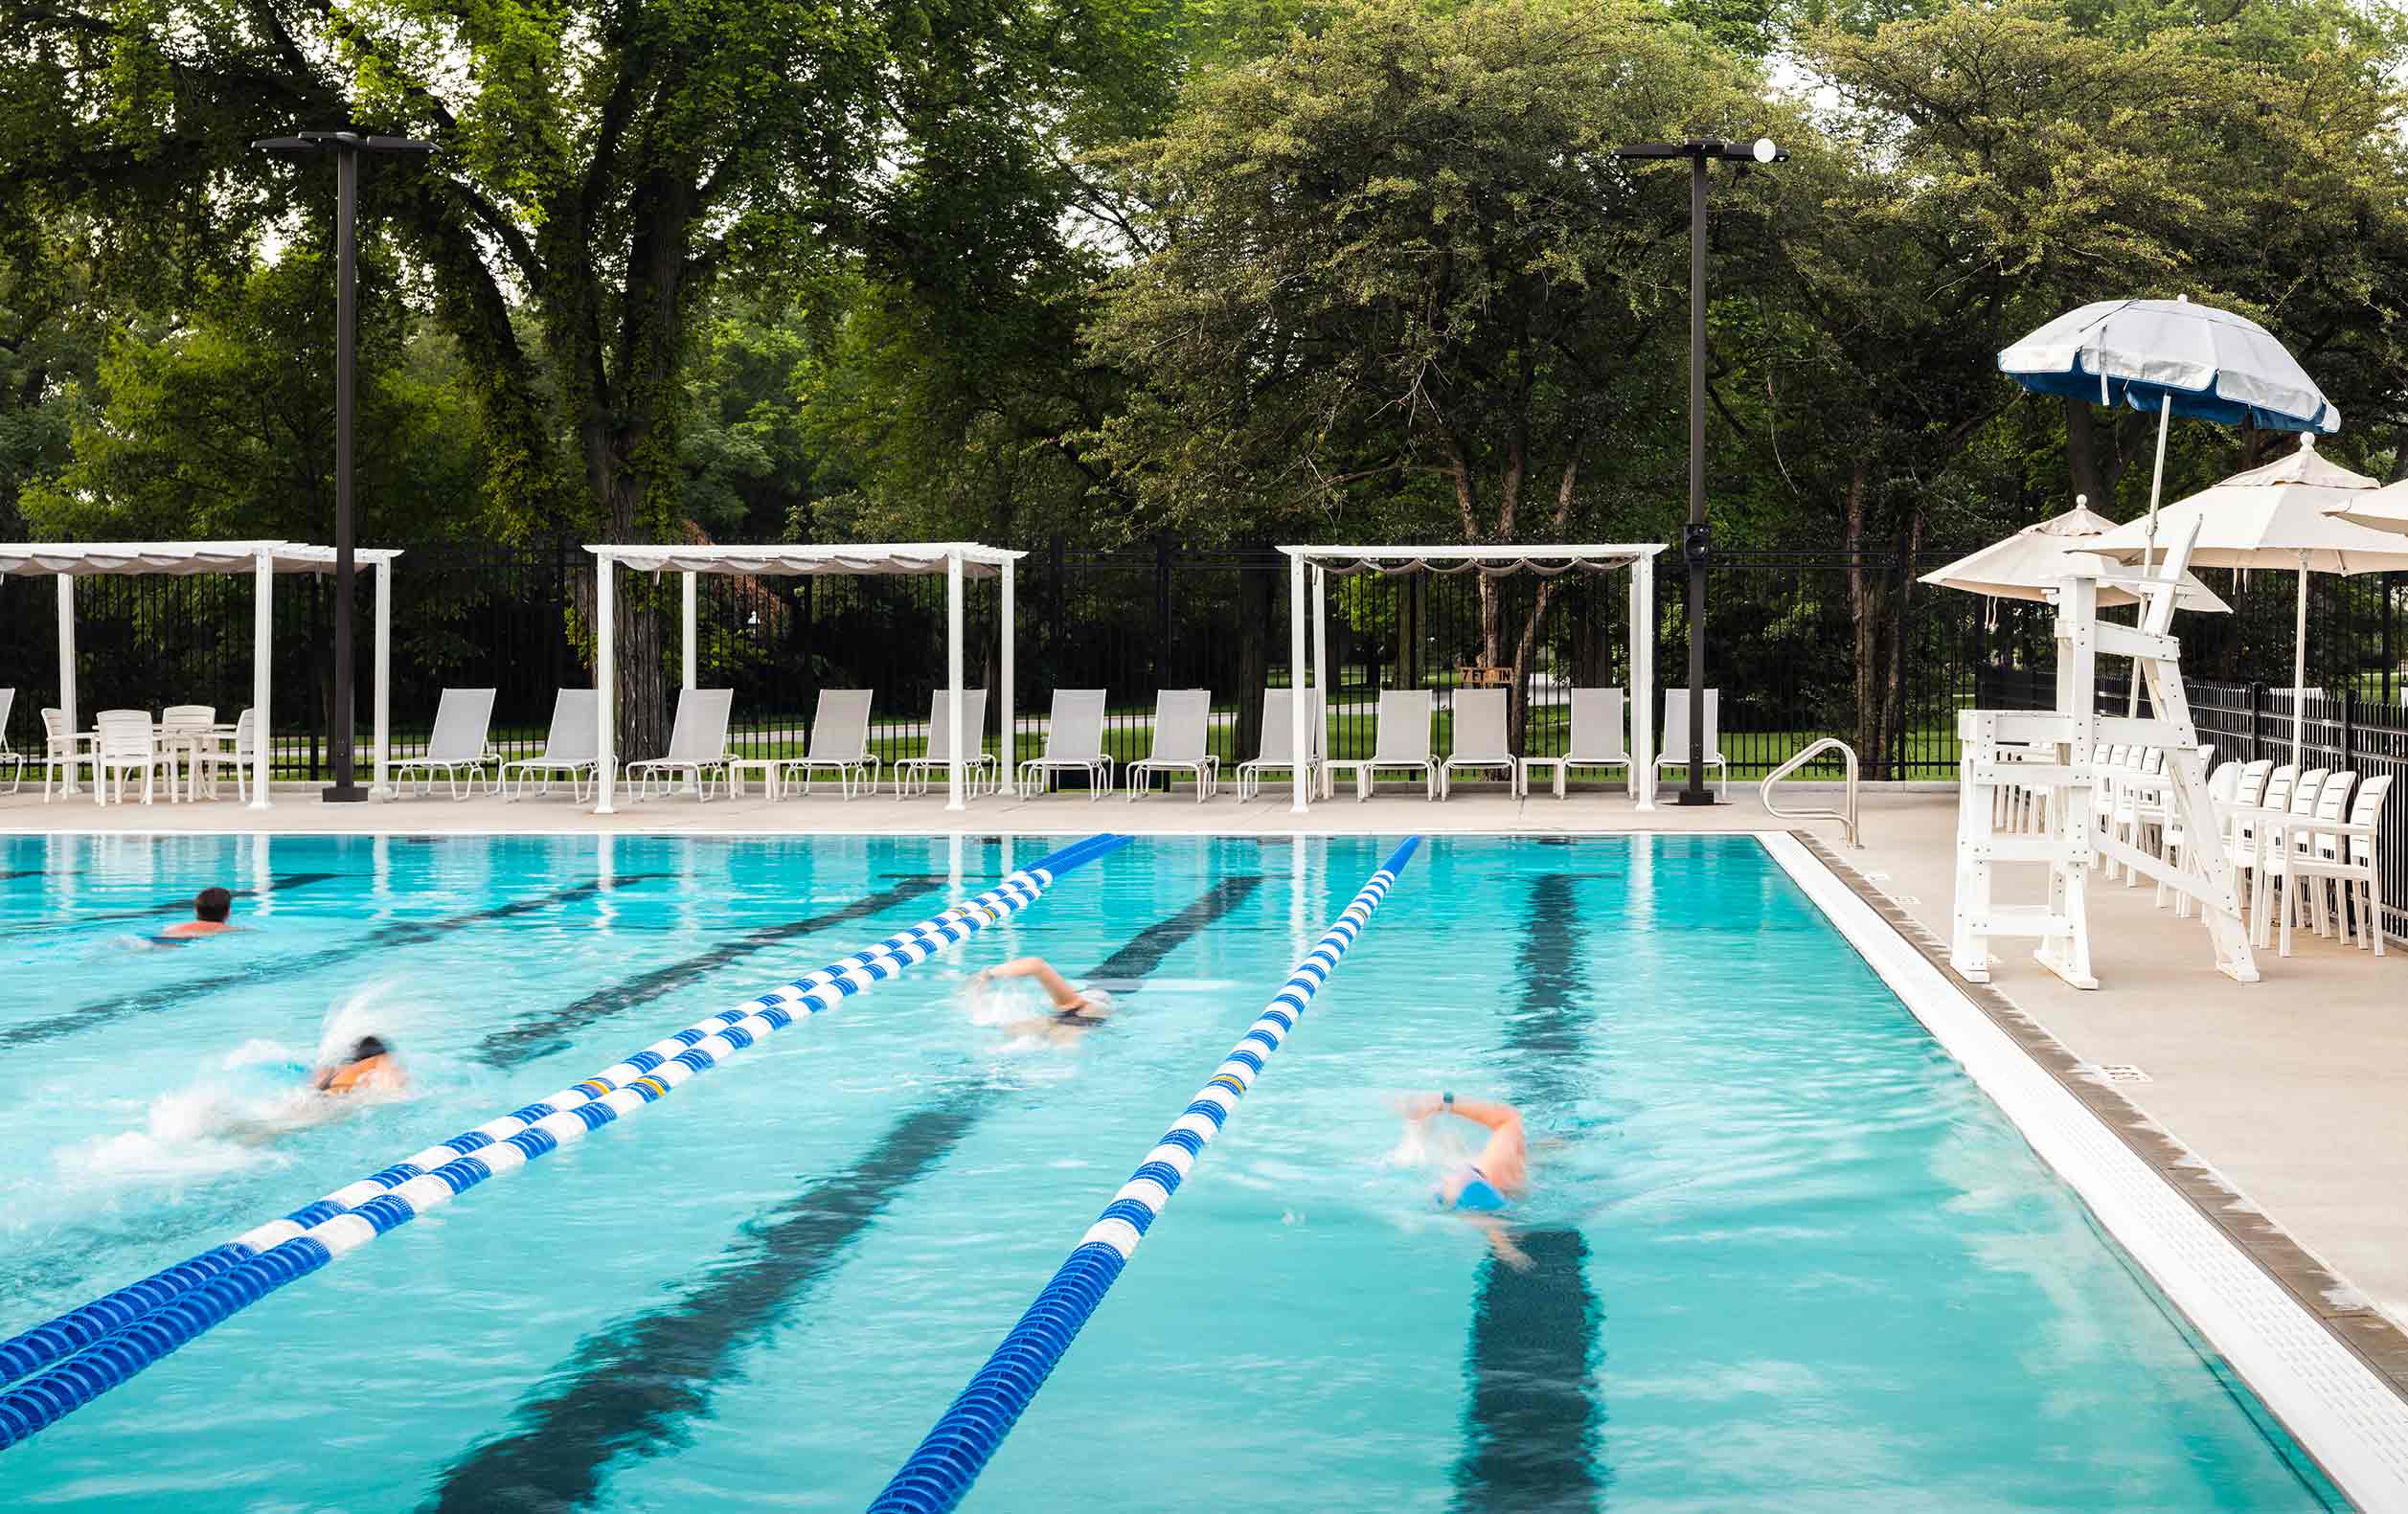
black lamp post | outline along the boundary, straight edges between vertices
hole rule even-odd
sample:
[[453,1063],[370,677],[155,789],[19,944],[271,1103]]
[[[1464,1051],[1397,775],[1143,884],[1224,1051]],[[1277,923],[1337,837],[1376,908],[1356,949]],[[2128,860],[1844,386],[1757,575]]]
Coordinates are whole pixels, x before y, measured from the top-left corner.
[[1769,138],[1746,143],[1693,138],[1680,143],[1638,144],[1615,148],[1616,159],[1688,159],[1691,164],[1691,317],[1689,518],[1682,540],[1688,571],[1686,607],[1689,634],[1689,729],[1688,780],[1677,800],[1683,805],[1706,805],[1715,802],[1704,780],[1706,751],[1704,730],[1705,672],[1704,610],[1711,545],[1705,491],[1706,223],[1709,163],[1717,159],[1741,163],[1769,164],[1786,157]]
[[321,794],[327,802],[358,802],[368,797],[355,783],[353,714],[352,610],[355,579],[352,459],[356,388],[356,211],[361,154],[426,154],[435,150],[432,143],[345,131],[307,131],[293,136],[257,141],[258,149],[295,158],[332,154],[337,171],[336,429],[335,485],[334,713],[331,721],[333,785]]

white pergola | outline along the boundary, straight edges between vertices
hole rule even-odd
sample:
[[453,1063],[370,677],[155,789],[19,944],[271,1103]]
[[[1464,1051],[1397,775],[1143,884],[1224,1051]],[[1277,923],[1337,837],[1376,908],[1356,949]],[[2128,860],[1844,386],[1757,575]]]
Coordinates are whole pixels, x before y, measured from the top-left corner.
[[1572,545],[1534,547],[1419,545],[1389,546],[1282,546],[1290,565],[1291,621],[1290,672],[1294,740],[1295,786],[1291,811],[1302,814],[1308,809],[1310,787],[1306,775],[1310,723],[1306,680],[1296,672],[1307,665],[1306,625],[1311,624],[1310,689],[1324,691],[1328,676],[1326,591],[1328,576],[1368,573],[1396,576],[1420,572],[1447,575],[1475,571],[1487,576],[1504,576],[1526,572],[1550,577],[1576,571],[1598,573],[1629,570],[1632,747],[1629,781],[1640,810],[1653,810],[1653,757],[1654,561],[1666,543]]
[[682,689],[696,688],[697,609],[695,575],[716,574],[768,576],[945,575],[947,581],[947,680],[950,733],[948,811],[965,809],[964,728],[964,586],[966,578],[998,578],[1000,586],[1000,730],[1004,733],[1003,792],[1011,793],[1014,644],[1013,570],[1023,553],[966,542],[822,546],[770,545],[588,545],[598,560],[596,594],[599,767],[594,814],[615,813],[615,569],[682,575],[681,622]]
[[[70,732],[78,728],[78,693],[75,666],[74,582],[81,576],[162,575],[175,576],[250,573],[255,576],[253,697],[256,730],[252,810],[269,809],[273,577],[280,574],[330,574],[337,555],[331,548],[278,540],[149,543],[47,543],[0,545],[0,577],[56,576],[58,584],[57,627],[61,710]],[[389,798],[390,570],[399,549],[354,549],[357,567],[371,574],[375,584],[373,709],[375,794]],[[71,766],[64,792],[76,792]]]

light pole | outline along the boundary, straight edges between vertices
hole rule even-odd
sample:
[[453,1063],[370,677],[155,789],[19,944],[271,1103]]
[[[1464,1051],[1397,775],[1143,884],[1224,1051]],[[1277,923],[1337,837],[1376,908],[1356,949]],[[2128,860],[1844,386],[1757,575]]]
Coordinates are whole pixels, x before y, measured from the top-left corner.
[[1691,164],[1691,258],[1689,515],[1683,537],[1684,558],[1688,568],[1686,607],[1689,634],[1688,696],[1690,700],[1688,779],[1677,799],[1681,805],[1708,805],[1715,802],[1704,780],[1706,750],[1704,610],[1711,544],[1705,490],[1706,222],[1709,162],[1718,159],[1745,164],[1770,164],[1787,156],[1768,138],[1743,143],[1694,137],[1680,143],[1635,144],[1613,149],[1616,159],[1688,159]]
[[368,796],[355,783],[352,698],[352,611],[355,576],[352,459],[356,390],[356,211],[361,154],[427,154],[435,150],[432,143],[345,131],[309,131],[287,137],[259,140],[253,147],[271,153],[297,158],[332,154],[337,172],[336,420],[335,467],[334,712],[330,721],[334,785],[321,793],[326,802],[358,802]]

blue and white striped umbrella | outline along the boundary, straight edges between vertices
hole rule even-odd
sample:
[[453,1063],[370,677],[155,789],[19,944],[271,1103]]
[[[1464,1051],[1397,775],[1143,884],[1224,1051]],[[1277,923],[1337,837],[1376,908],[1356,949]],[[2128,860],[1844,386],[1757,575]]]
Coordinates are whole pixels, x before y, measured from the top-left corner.
[[2256,322],[2233,313],[2182,299],[2104,301],[2087,305],[2053,320],[1997,354],[2000,370],[2028,389],[2156,413],[2279,431],[2336,433],[2341,416],[2284,346]]

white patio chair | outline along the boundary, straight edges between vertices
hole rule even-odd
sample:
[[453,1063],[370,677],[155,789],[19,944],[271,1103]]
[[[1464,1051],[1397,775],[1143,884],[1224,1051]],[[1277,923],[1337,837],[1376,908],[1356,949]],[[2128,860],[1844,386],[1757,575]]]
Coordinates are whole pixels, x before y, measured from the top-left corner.
[[1216,792],[1220,758],[1209,751],[1211,694],[1207,689],[1159,690],[1149,756],[1129,765],[1125,773],[1127,800],[1132,802],[1145,788],[1147,777],[1155,772],[1186,771],[1193,774],[1198,803]]
[[681,689],[674,714],[669,749],[664,756],[628,764],[627,775],[637,780],[637,800],[649,800],[651,784],[658,779],[665,796],[670,790],[670,780],[680,772],[691,776],[700,802],[708,802],[711,775],[725,780],[730,756],[726,736],[732,714],[733,689]]
[[1631,758],[1626,746],[1624,691],[1619,688],[1575,688],[1571,694],[1571,729],[1566,752],[1562,756],[1526,757],[1521,759],[1522,792],[1527,797],[1533,769],[1554,767],[1554,793],[1559,799],[1566,798],[1568,771],[1575,767],[1599,768],[1621,767],[1627,776]]
[[[581,802],[599,769],[598,695],[595,689],[562,689],[557,691],[555,710],[542,752],[535,757],[506,761],[497,769],[495,790],[507,801],[523,800],[530,777],[538,777],[538,793],[548,795],[555,776],[567,776],[574,801]],[[510,788],[513,772],[517,778],[516,793]]]
[[157,736],[171,789],[179,760],[188,765],[188,797],[197,798],[202,749],[212,743],[217,716],[215,706],[188,704],[166,707],[158,723]]
[[[125,780],[133,771],[140,770],[144,778],[142,802],[147,805],[153,802],[154,779],[161,758],[156,742],[156,728],[148,712],[139,710],[102,711],[96,717],[97,740],[94,758],[96,805],[107,803],[108,778],[113,773],[117,780],[117,802],[124,803]],[[170,769],[170,793],[173,780]]]
[[[2248,764],[2228,761],[2213,771],[2206,785],[2213,814],[2219,813],[2236,802]],[[2183,825],[2169,812],[2163,822],[2160,839],[2161,856],[2171,867],[2182,870],[2190,861],[2190,834]],[[2192,895],[2174,891],[2161,878],[2156,887],[2155,907],[2163,908],[2170,893],[2175,903],[2177,917],[2190,917]],[[2208,833],[2215,834],[2212,825]]]
[[[1691,752],[1690,697],[1688,689],[1668,689],[1664,691],[1665,712],[1664,739],[1655,760],[1653,781],[1660,787],[1664,768],[1669,765],[1688,766]],[[1704,715],[1703,744],[1705,768],[1721,771],[1716,782],[1716,800],[1727,798],[1728,764],[1718,746],[1718,689],[1708,688],[1703,692]]]
[[[1272,770],[1293,773],[1294,704],[1293,689],[1265,688],[1258,757],[1237,764],[1238,794],[1241,802],[1258,797],[1265,774]],[[1308,750],[1303,780],[1310,784],[1323,751],[1326,721],[1322,692],[1316,689],[1305,691],[1310,729]]]
[[240,712],[230,738],[222,735],[202,744],[197,750],[196,793],[203,784],[212,801],[218,797],[218,776],[220,767],[231,767],[236,777],[239,802],[247,802],[257,754],[257,711],[248,709]]
[[[867,750],[874,691],[867,689],[821,689],[811,728],[807,752],[804,757],[785,759],[778,764],[782,777],[789,780],[797,768],[802,771],[804,791],[807,796],[815,770],[831,769],[839,780],[841,796],[850,801],[860,785],[874,791],[883,763]],[[778,783],[772,782],[769,798],[778,798]]]
[[46,804],[51,800],[54,783],[59,780],[62,769],[65,784],[73,786],[78,769],[92,760],[93,737],[70,731],[62,709],[46,706],[41,712],[45,734],[44,756],[45,781],[44,798]]
[[[949,690],[934,690],[924,753],[919,757],[899,759],[892,768],[895,794],[899,798],[926,793],[935,775],[948,769],[951,727]],[[962,690],[965,740],[964,750],[965,786],[970,796],[999,788],[1004,759],[985,750],[988,690],[980,688]]]
[[0,764],[10,768],[11,776],[6,792],[13,796],[21,786],[23,766],[32,759],[29,754],[21,754],[14,751],[8,740],[8,726],[16,691],[13,688],[0,688]]
[[[408,793],[408,781],[416,779],[420,794],[429,793],[435,774],[442,773],[448,782],[455,802],[473,796],[478,779],[485,777],[484,765],[494,758],[488,748],[489,723],[496,691],[491,689],[446,689],[442,691],[436,721],[425,753],[393,760],[388,768],[399,792]],[[466,774],[466,791],[461,780]]]
[[1438,794],[1443,801],[1451,795],[1451,773],[1458,767],[1473,772],[1503,770],[1513,797],[1521,798],[1520,767],[1510,748],[1507,730],[1509,690],[1502,689],[1458,689],[1452,695],[1452,737],[1449,756],[1440,764]]
[[1057,772],[1084,772],[1089,777],[1091,801],[1112,791],[1114,760],[1102,750],[1106,691],[1102,689],[1057,689],[1055,695],[1042,756],[1023,761],[1018,768],[1022,793],[1044,792]]
[[[2377,775],[2359,786],[2347,822],[2327,821],[2321,813],[2315,822],[2308,848],[2286,859],[2287,879],[2297,879],[2303,892],[2312,884],[2320,894],[2317,909],[2320,935],[2323,911],[2322,892],[2336,885],[2340,895],[2334,902],[2337,934],[2379,957],[2385,955],[2380,842],[2381,815],[2393,780],[2391,775]],[[2288,953],[2292,913],[2285,909],[2282,951]]]
[[1383,689],[1377,707],[1374,755],[1368,758],[1325,760],[1321,767],[1327,784],[1342,770],[1351,770],[1355,778],[1358,802],[1370,798],[1379,770],[1419,770],[1425,781],[1425,799],[1437,799],[1438,770],[1432,752],[1431,727],[1434,699],[1428,689]]

